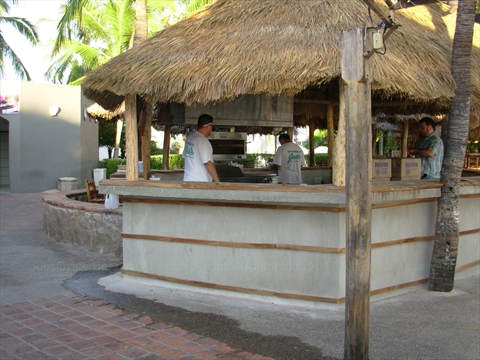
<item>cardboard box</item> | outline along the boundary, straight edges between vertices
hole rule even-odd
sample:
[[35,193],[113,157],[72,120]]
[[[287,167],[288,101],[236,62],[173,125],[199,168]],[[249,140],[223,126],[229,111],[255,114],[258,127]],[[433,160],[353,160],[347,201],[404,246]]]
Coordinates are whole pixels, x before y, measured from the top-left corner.
[[373,159],[372,160],[372,179],[389,179],[392,175],[392,160],[387,158],[375,158]]
[[422,169],[421,158],[393,158],[392,161],[392,178],[400,180],[408,178],[409,180],[420,179],[421,177]]

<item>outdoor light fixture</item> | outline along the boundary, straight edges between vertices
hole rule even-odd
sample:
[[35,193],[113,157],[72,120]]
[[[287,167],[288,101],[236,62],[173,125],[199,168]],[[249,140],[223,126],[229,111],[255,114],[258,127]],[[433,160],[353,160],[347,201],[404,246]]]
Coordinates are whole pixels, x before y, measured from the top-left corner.
[[56,105],[52,105],[49,109],[49,114],[53,117],[58,115],[61,111],[60,107]]

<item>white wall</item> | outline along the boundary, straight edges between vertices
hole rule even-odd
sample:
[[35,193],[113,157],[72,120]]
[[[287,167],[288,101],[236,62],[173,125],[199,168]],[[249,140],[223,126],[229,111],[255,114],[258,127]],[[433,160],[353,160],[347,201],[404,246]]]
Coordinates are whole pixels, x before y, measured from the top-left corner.
[[[81,87],[28,82],[21,82],[19,113],[2,115],[9,123],[9,137],[10,191],[15,193],[32,192],[39,192],[57,188],[58,178],[63,177],[76,177],[81,189],[84,178],[92,178],[92,169],[98,166],[98,124],[83,116],[83,111],[89,104],[82,96]],[[49,113],[49,108],[53,105],[57,105],[62,110],[57,116],[52,117]]]

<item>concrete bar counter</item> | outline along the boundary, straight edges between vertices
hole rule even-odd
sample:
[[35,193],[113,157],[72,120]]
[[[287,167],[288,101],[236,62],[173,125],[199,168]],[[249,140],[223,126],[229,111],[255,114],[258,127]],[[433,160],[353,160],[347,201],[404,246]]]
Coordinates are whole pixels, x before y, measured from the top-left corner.
[[[135,280],[180,286],[187,286],[199,291],[226,291],[273,301],[306,301],[327,304],[343,304],[345,293],[345,247],[346,237],[345,188],[331,185],[298,185],[219,183],[199,183],[176,181],[155,181],[101,180],[99,192],[123,195],[123,274]],[[398,181],[373,182],[372,198],[371,265],[371,293],[374,299],[389,296],[425,282],[428,277],[435,229],[436,209],[441,187],[438,180]],[[460,238],[457,266],[457,277],[480,272],[480,177],[462,178],[460,201]]]

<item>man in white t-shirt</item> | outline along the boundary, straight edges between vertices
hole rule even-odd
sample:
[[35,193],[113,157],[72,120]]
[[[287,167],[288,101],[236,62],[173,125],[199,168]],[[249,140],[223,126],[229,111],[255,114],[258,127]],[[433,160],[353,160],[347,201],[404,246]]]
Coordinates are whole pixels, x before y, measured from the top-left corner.
[[272,169],[278,169],[278,183],[302,184],[302,179],[301,168],[305,163],[304,153],[300,147],[292,142],[288,134],[281,134],[279,137],[279,141],[281,145],[277,150],[275,154],[274,160],[271,166]]
[[212,157],[213,149],[207,137],[212,132],[213,124],[213,117],[203,113],[198,119],[197,124],[197,131],[188,133],[185,143],[184,151],[182,156],[185,163],[184,181],[211,182],[213,181],[220,182]]

